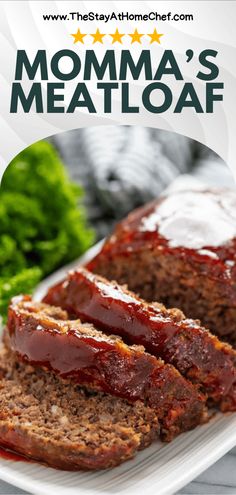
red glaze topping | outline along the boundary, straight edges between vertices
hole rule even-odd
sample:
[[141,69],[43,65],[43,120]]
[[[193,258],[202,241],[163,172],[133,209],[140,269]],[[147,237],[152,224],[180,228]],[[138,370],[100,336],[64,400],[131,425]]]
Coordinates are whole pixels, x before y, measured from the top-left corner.
[[156,409],[165,429],[175,428],[177,433],[182,429],[187,429],[200,422],[204,412],[205,398],[170,365],[166,365],[160,360],[145,353],[142,348],[134,348],[126,346],[118,337],[106,336],[88,325],[83,325],[77,321],[70,321],[66,319],[67,315],[63,310],[40,303],[33,303],[29,296],[14,298],[9,308],[8,322],[9,342],[12,349],[25,360],[35,365],[43,366],[54,371],[64,377],[71,378],[79,383],[94,386],[112,394],[131,400],[140,399]]
[[236,194],[233,190],[207,190],[197,191],[178,191],[153,202],[132,212],[124,221],[120,222],[111,237],[107,240],[100,253],[86,267],[92,271],[96,271],[96,264],[104,255],[109,263],[109,257],[113,258],[118,255],[127,256],[143,250],[152,250],[156,248],[165,253],[174,253],[178,256],[186,258],[189,263],[193,262],[201,265],[201,271],[210,278],[224,281],[228,286],[233,284],[235,290],[236,276]]
[[6,447],[1,447],[0,445],[0,458],[1,458],[12,461],[25,462],[33,462],[32,460],[11,450],[10,450]]
[[80,269],[70,273],[65,281],[58,284],[50,289],[44,300],[49,304],[60,306],[68,311],[70,315],[81,318],[82,321],[88,321],[107,332],[117,334],[125,338],[129,343],[142,345],[151,353],[174,365],[184,376],[199,384],[204,392],[216,402],[219,402],[227,396],[228,408],[236,411],[236,353],[230,346],[223,343],[204,329],[194,320],[180,318],[151,304],[146,303],[135,295],[115,283],[108,282],[103,278],[95,275],[85,269]]

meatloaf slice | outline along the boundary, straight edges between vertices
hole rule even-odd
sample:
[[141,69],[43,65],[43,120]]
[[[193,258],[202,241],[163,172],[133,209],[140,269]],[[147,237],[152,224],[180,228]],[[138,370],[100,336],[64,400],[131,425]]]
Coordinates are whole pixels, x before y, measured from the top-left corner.
[[200,319],[203,325],[221,338],[236,345],[236,192],[232,190],[219,190],[189,190],[173,192],[133,212],[117,226],[97,257],[88,264],[89,269],[119,283],[128,285],[129,289],[139,294],[147,301],[158,301],[169,307],[178,307],[190,318]]
[[69,470],[91,469],[102,469],[112,467],[134,456],[138,449],[148,446],[158,433],[158,422],[155,412],[138,401],[132,404],[123,399],[116,398],[102,393],[90,392],[67,380],[61,379],[53,373],[49,373],[18,361],[13,354],[3,348],[0,353],[0,445],[36,460],[57,468]]
[[205,402],[205,397],[171,365],[167,365],[161,360],[144,352],[142,347],[126,345],[119,337],[105,334],[95,329],[93,325],[76,320],[69,320],[66,312],[58,308],[41,303],[34,303],[29,296],[14,298],[9,308],[8,321],[9,343],[11,349],[23,359],[35,365],[41,366],[54,371],[63,377],[70,377],[78,383],[83,384],[132,401],[141,400],[147,405],[156,410],[161,426],[161,434],[164,439],[169,440],[175,435],[181,432],[192,428],[206,419]]
[[163,305],[149,304],[131,292],[114,282],[110,282],[100,276],[94,274],[83,268],[70,272],[65,280],[49,289],[44,301],[63,308],[70,314],[92,323],[104,331],[120,335],[130,343],[143,345],[147,351],[173,365],[187,378],[200,385],[201,390],[215,403],[219,403],[222,411],[236,411],[236,351],[229,345],[221,342],[196,321],[185,318],[182,312],[176,309],[167,310]]

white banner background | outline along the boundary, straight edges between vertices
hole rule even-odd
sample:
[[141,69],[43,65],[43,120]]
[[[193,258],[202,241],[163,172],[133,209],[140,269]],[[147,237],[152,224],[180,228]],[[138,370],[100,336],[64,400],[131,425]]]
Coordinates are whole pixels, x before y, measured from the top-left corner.
[[[0,178],[11,159],[29,144],[46,137],[67,130],[86,126],[115,124],[138,125],[154,127],[174,131],[202,142],[219,154],[228,164],[236,177],[236,120],[235,116],[236,72],[236,2],[232,1],[187,1],[178,2],[172,1],[119,1],[115,2],[107,1],[102,2],[92,1],[83,2],[63,1],[56,2],[52,1],[2,1],[0,5],[0,119],[1,138],[0,159]],[[162,114],[152,114],[143,109],[139,114],[121,114],[120,99],[118,89],[112,114],[102,114],[102,92],[96,91],[96,81],[91,84],[93,101],[99,112],[91,115],[85,110],[79,109],[73,114],[37,114],[33,112],[26,114],[20,109],[17,114],[10,114],[11,87],[15,77],[16,49],[25,49],[32,60],[37,50],[46,48],[49,60],[54,53],[62,49],[77,50],[82,60],[86,49],[94,48],[99,54],[112,47],[118,51],[129,48],[134,53],[151,47],[153,54],[158,60],[165,49],[172,49],[184,70],[183,74],[186,80],[192,81],[198,67],[197,60],[186,65],[185,51],[190,48],[198,54],[202,50],[209,48],[219,51],[217,60],[220,71],[219,81],[224,82],[224,102],[216,102],[214,114],[197,114],[191,109],[187,108],[180,114],[173,114],[173,108]],[[132,13],[146,13],[150,11],[156,11],[160,13],[193,13],[194,21],[138,22],[116,21],[107,23],[96,21],[92,22],[74,21],[44,21],[42,15],[47,14],[65,13],[73,11],[83,13],[91,11],[102,13],[125,11]],[[136,28],[142,33],[151,33],[155,27],[164,35],[161,39],[161,46],[156,43],[150,45],[147,38],[143,38],[142,45],[126,43],[122,45],[105,41],[103,45],[98,43],[94,45],[86,39],[85,44],[78,43],[74,45],[71,33],[75,33],[79,27],[83,33],[94,33],[98,27],[102,33],[113,33],[117,27],[123,33],[131,33]],[[131,81],[131,105],[139,102],[142,91],[146,84],[144,80]],[[66,83],[65,102],[69,102],[75,87],[75,81]],[[194,78],[195,87],[204,102],[205,83]],[[172,78],[171,87],[174,92],[174,102],[178,99],[180,83]],[[43,86],[46,91],[46,83],[42,82]],[[30,88],[30,82],[24,86]]]

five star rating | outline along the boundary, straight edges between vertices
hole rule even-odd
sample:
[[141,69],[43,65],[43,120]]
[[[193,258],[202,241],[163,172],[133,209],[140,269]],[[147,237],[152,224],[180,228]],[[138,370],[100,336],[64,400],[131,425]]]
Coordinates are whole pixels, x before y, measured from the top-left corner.
[[77,42],[84,44],[84,38],[88,36],[92,40],[92,44],[99,43],[103,44],[104,40],[104,37],[109,37],[112,44],[118,43],[123,45],[124,40],[128,37],[131,43],[137,43],[141,44],[144,38],[144,37],[148,37],[150,44],[156,43],[161,44],[161,38],[163,34],[157,32],[156,27],[152,33],[146,33],[148,34],[139,33],[136,28],[133,33],[126,34],[124,33],[120,33],[117,28],[114,33],[105,34],[101,33],[98,28],[95,33],[89,34],[81,33],[79,28],[76,33],[70,35],[74,38],[74,44],[79,43]]

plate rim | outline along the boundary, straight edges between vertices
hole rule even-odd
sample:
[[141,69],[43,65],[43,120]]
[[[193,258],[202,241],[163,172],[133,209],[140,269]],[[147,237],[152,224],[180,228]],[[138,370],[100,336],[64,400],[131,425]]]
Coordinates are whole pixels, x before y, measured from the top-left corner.
[[[182,476],[176,479],[173,478],[169,483],[167,487],[158,488],[158,495],[171,495],[175,493],[192,481],[216,462],[230,450],[236,446],[236,427],[235,429],[235,434],[225,438],[220,445],[217,446],[216,450],[212,450],[206,460],[205,458],[198,462],[197,466],[193,469],[188,470],[184,470]],[[62,279],[69,270],[86,263],[94,257],[99,251],[105,240],[101,240],[86,251],[86,253],[71,263],[57,270],[39,284],[36,289],[33,296],[35,300],[39,300],[45,294],[46,288]],[[49,490],[45,485],[34,486],[34,480],[26,475],[26,479],[19,478],[19,473],[12,471],[11,467],[7,464],[11,462],[0,458],[0,467],[4,468],[4,472],[0,472],[0,479],[5,482],[23,490],[25,490],[35,495],[49,495]],[[87,488],[85,492],[89,495],[93,495],[102,493],[93,489]],[[49,469],[57,472],[57,470],[50,468],[39,463],[34,463],[41,468]],[[233,413],[229,413],[221,417],[233,417]],[[198,426],[195,432],[198,428],[202,428],[208,425]],[[59,474],[67,471],[58,470]],[[213,437],[212,442],[217,439],[217,437]],[[126,494],[127,488],[122,492]],[[181,436],[187,434],[183,434],[177,438],[181,438]],[[85,491],[83,487],[81,491]]]

